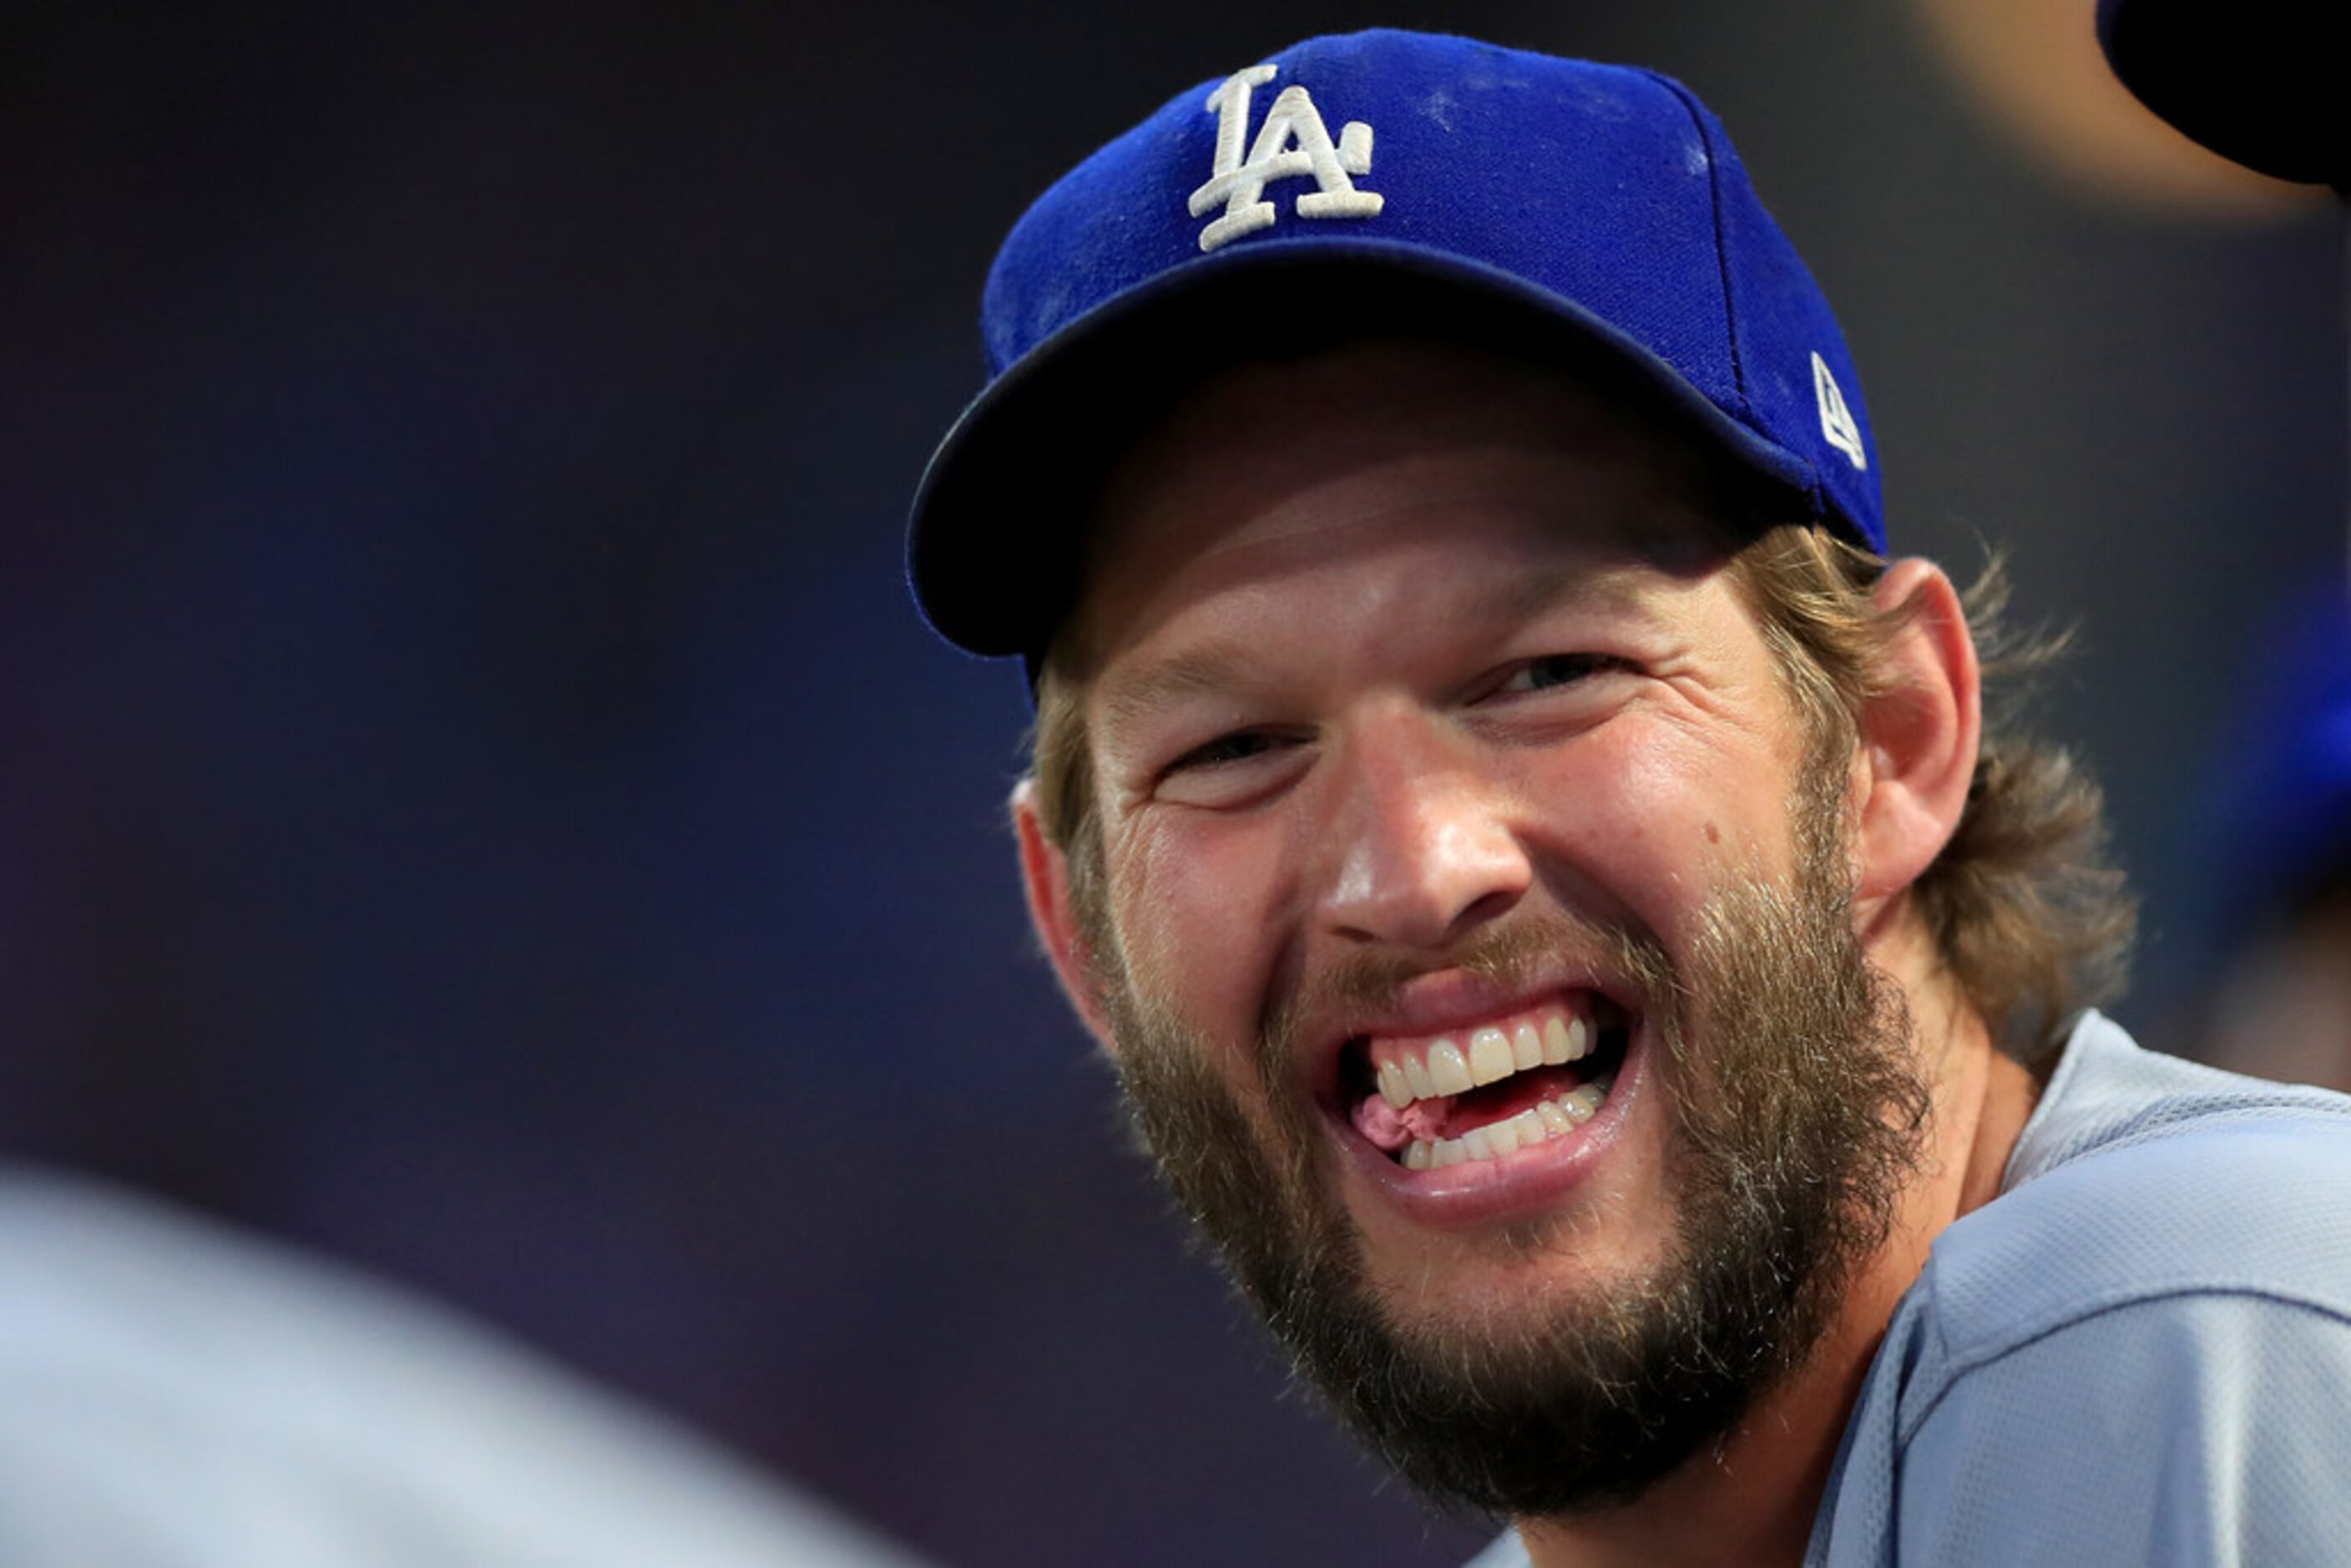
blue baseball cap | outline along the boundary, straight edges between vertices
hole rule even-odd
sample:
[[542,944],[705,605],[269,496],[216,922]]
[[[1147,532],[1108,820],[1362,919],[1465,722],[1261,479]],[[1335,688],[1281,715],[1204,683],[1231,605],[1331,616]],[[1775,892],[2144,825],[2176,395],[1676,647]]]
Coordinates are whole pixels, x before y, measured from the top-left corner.
[[1816,521],[1880,555],[1886,549],[1877,465],[1857,375],[1826,299],[1754,192],[1719,120],[1684,87],[1649,71],[1548,57],[1451,37],[1380,30],[1310,40],[1180,95],[1056,183],[1018,222],[996,259],[982,300],[989,381],[933,455],[912,509],[908,571],[916,602],[944,638],[977,654],[1024,654],[1033,671],[1082,584],[1082,525],[1093,487],[1114,455],[1181,390],[1224,363],[1365,337],[1416,333],[1475,340],[1619,380],[1677,413],[1784,501],[1789,518]]

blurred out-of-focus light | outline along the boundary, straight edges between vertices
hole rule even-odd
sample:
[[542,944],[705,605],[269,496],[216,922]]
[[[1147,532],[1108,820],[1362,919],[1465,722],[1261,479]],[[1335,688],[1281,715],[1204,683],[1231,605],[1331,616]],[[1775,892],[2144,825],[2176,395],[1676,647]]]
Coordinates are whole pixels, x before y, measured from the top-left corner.
[[1910,0],[1935,47],[1976,107],[2007,141],[2043,170],[2118,203],[2181,218],[2256,222],[2293,214],[2329,197],[2323,186],[2294,184],[2254,173],[2198,145],[2147,109],[2114,77],[2094,32],[2095,0]]

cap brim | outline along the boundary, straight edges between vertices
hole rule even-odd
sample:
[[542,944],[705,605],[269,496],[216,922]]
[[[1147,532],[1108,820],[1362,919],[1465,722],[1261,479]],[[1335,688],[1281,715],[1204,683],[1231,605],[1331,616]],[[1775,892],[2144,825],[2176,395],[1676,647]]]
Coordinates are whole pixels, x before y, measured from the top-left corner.
[[1033,667],[1077,594],[1083,560],[1079,534],[1104,471],[1148,423],[1185,390],[1224,365],[1374,336],[1430,334],[1621,376],[1629,394],[1647,394],[1810,519],[1828,517],[1813,465],[1729,414],[1646,348],[1573,301],[1476,261],[1394,240],[1328,237],[1308,244],[1267,245],[1175,267],[1069,324],[998,378],[963,412],[931,459],[915,497],[909,537],[908,580],[927,620],[945,639],[977,654],[1024,654]]

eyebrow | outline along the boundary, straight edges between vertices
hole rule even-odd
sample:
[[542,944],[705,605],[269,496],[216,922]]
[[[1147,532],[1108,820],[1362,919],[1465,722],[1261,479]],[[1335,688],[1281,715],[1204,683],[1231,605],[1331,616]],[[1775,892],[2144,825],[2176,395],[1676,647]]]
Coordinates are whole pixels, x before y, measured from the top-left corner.
[[1107,720],[1113,724],[1147,717],[1151,712],[1175,699],[1228,691],[1257,664],[1257,654],[1247,645],[1236,640],[1226,639],[1179,652],[1128,677],[1107,682],[1102,696]]

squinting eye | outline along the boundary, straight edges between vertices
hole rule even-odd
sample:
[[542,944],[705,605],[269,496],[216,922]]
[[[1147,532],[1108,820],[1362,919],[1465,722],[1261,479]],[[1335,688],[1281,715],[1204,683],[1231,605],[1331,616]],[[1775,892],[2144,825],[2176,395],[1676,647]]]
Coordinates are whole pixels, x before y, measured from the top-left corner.
[[1565,653],[1542,656],[1530,661],[1514,670],[1498,689],[1510,694],[1537,692],[1568,685],[1589,676],[1608,666],[1613,662],[1604,655],[1586,653]]
[[1159,771],[1149,791],[1153,799],[1164,804],[1221,810],[1242,809],[1276,792],[1298,777],[1311,752],[1311,734],[1259,729],[1228,732],[1179,755]]
[[1263,754],[1276,744],[1275,737],[1259,732],[1237,732],[1218,737],[1183,754],[1164,770],[1168,774],[1189,769],[1209,768],[1245,760]]

